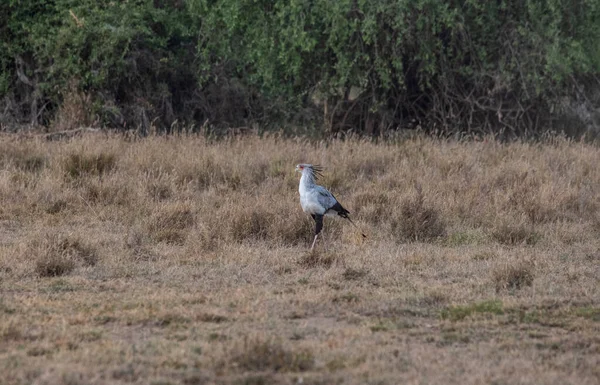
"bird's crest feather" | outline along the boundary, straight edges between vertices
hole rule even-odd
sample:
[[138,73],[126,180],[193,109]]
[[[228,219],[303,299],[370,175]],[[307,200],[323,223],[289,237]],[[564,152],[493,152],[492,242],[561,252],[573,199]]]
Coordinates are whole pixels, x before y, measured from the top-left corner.
[[296,166],[302,170],[304,169],[308,169],[312,175],[312,177],[316,180],[321,177],[323,177],[322,173],[323,169],[323,167],[319,165],[315,165],[311,164],[301,163]]
[[322,173],[323,169],[323,167],[319,165],[313,165],[309,168],[311,168],[315,177],[315,179],[317,179],[323,177]]

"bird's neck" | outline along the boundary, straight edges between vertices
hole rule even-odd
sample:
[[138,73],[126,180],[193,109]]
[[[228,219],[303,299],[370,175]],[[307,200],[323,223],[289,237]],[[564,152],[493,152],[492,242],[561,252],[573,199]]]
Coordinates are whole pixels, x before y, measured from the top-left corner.
[[302,191],[302,190],[315,185],[314,175],[308,172],[303,172],[301,177],[300,182],[299,190]]

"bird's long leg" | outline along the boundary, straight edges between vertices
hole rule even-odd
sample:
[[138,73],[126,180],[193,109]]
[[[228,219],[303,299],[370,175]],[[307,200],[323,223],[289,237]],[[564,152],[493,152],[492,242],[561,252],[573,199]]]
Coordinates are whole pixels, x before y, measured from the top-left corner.
[[314,248],[319,234],[316,234],[315,236],[310,250],[312,251]]
[[315,236],[311,247],[311,251],[313,250],[316,243],[318,237],[323,227],[323,215],[313,214],[312,216],[315,221],[316,225],[315,226]]

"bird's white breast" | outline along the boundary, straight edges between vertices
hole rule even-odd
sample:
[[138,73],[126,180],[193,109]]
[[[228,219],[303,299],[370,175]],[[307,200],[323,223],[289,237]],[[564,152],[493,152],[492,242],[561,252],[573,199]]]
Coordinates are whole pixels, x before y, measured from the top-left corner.
[[326,210],[319,202],[317,192],[308,191],[304,191],[300,190],[300,200],[301,206],[304,212],[311,214],[323,215]]
[[318,191],[317,191],[314,183],[303,173],[299,186],[300,200],[301,206],[304,212],[311,214],[323,215],[327,209],[319,202],[318,195]]

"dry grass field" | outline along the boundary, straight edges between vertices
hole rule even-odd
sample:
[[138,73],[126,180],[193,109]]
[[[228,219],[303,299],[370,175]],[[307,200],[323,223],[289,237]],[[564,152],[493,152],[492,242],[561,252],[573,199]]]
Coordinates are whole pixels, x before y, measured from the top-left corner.
[[[325,142],[249,137],[212,142],[197,136],[154,137],[140,140],[93,134],[67,140],[49,141],[4,136],[0,138],[0,384],[13,384],[487,384],[599,384],[600,376],[600,152],[598,146],[552,138],[543,143],[501,143],[491,140],[465,142],[417,137],[386,144],[355,140]],[[321,183],[331,189],[369,237],[365,240],[346,222],[328,218],[316,252],[308,253],[314,224],[300,209],[294,165],[300,162],[318,163],[326,167]]]

